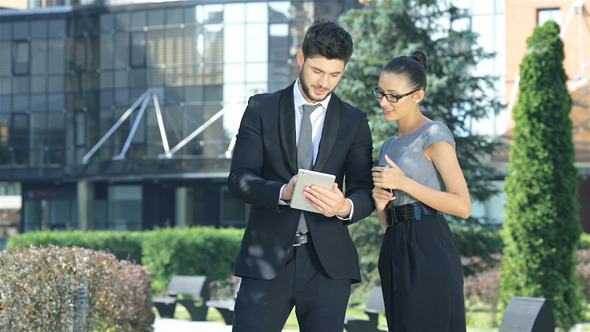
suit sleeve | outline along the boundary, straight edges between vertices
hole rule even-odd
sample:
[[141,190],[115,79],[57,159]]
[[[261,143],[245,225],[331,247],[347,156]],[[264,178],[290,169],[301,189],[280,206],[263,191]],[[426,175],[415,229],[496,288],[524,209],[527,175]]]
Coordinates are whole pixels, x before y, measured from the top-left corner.
[[229,177],[228,178],[228,187],[232,195],[243,202],[268,209],[279,211],[279,207],[278,200],[281,187],[284,183],[266,180],[261,177],[264,155],[264,150],[262,132],[262,124],[258,110],[260,106],[257,103],[255,97],[251,97],[249,101],[241,121],[234,148]]
[[371,173],[372,163],[372,139],[367,117],[365,113],[361,113],[361,117],[356,135],[353,140],[346,163],[346,171],[345,182],[346,198],[351,199],[354,203],[354,213],[351,219],[346,221],[345,224],[349,225],[367,217],[371,214],[374,209],[374,202],[371,195],[373,186]]

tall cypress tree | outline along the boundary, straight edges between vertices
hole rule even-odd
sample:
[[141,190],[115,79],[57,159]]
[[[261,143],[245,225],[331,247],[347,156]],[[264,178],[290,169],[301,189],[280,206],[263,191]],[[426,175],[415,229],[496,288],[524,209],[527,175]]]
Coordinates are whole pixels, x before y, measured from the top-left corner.
[[554,22],[550,21],[536,28],[526,43],[527,50],[520,67],[520,80],[518,100],[513,109],[513,117],[515,124],[509,157],[509,167],[504,190],[506,194],[505,219],[503,224],[504,260],[501,270],[501,284],[500,305],[503,309],[512,296],[542,297],[551,300],[557,325],[568,331],[581,317],[582,311],[579,283],[575,276],[575,253],[581,232],[578,216],[576,169],[574,165],[574,148],[572,138],[572,123],[569,116],[572,106],[572,99],[568,93],[566,84],[567,78],[563,65],[564,54],[563,43],[559,36],[559,26]]

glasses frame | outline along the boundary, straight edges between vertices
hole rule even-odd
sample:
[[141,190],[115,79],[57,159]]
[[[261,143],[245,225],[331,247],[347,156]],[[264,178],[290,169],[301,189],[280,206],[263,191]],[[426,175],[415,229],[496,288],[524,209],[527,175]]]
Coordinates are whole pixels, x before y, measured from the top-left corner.
[[[376,87],[377,88],[372,89],[373,94],[376,98],[380,100],[385,96],[386,100],[392,103],[396,103],[402,98],[423,89],[416,89],[412,91],[402,95],[398,95],[388,94],[384,93],[381,91]],[[390,97],[395,99],[391,101]]]

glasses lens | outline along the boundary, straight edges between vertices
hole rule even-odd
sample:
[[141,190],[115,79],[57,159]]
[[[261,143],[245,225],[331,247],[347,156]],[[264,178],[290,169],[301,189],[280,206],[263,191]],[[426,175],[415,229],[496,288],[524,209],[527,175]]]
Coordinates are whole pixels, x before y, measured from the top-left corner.
[[375,88],[375,89],[372,90],[373,93],[376,98],[380,99],[384,96],[383,95],[379,90]]
[[396,103],[398,101],[398,97],[390,94],[386,94],[385,96],[388,101],[392,103]]

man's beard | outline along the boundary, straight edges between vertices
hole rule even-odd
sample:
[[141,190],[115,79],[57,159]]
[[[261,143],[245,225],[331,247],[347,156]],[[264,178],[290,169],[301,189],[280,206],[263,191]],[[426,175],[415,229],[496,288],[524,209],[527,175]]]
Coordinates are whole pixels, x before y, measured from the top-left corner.
[[323,99],[314,99],[310,93],[310,90],[308,85],[307,84],[303,74],[303,70],[300,70],[299,77],[301,88],[303,93],[305,97],[309,98],[313,102],[320,102],[326,99],[329,95],[333,93],[334,89],[328,91]]

